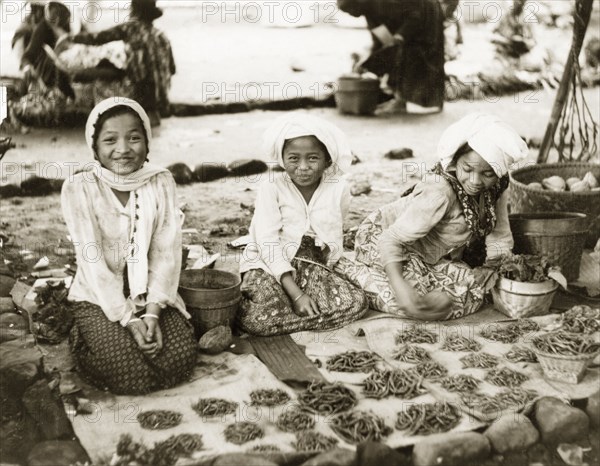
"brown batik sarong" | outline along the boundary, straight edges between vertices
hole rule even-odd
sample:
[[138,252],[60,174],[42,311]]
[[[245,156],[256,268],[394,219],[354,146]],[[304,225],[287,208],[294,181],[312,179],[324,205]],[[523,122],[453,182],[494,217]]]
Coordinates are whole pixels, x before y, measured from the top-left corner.
[[300,316],[294,313],[291,300],[274,276],[260,269],[251,270],[245,273],[242,284],[242,301],[238,321],[240,328],[251,334],[261,336],[279,335],[309,330],[324,330],[342,327],[362,317],[368,309],[368,303],[364,292],[325,266],[325,260],[322,250],[316,246],[312,238],[304,236],[299,249],[291,264],[296,270],[296,284],[318,304],[320,314],[313,316]]
[[[452,311],[446,319],[455,319],[478,311],[483,303],[486,290],[486,284],[492,272],[488,269],[472,268],[463,262],[443,259],[435,264],[427,264],[417,254],[409,253],[409,260],[403,263],[403,278],[408,281],[421,296],[432,291],[446,292],[453,302]],[[385,271],[381,265],[379,247],[379,239],[383,229],[381,225],[381,213],[377,211],[367,217],[360,226],[357,232],[355,242],[356,259],[354,262],[344,258],[336,264],[335,270],[356,285],[365,290],[371,306],[380,311],[405,317],[404,311],[399,308]]]
[[197,356],[197,346],[191,325],[177,309],[167,307],[161,312],[159,323],[163,338],[163,348],[155,357],[151,358],[143,353],[128,330],[117,322],[109,321],[100,307],[88,302],[73,302],[70,307],[74,317],[74,323],[70,337],[70,346],[80,373],[93,384],[99,388],[106,389],[115,394],[142,394],[157,390],[171,387],[189,378],[195,365]]

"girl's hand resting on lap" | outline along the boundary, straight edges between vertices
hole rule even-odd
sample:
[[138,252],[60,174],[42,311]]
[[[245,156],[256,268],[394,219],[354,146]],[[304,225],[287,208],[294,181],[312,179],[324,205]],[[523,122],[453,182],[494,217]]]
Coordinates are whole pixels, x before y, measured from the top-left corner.
[[151,357],[155,356],[162,348],[162,334],[157,319],[147,318],[143,320],[130,321],[126,327],[141,350],[143,352]]
[[320,314],[317,303],[307,294],[303,293],[293,304],[293,312],[299,316],[314,316]]

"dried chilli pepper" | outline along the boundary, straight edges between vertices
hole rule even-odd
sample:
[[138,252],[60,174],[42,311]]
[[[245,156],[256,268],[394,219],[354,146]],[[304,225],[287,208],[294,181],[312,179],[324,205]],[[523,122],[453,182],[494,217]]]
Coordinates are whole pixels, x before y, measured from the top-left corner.
[[432,359],[429,352],[425,349],[416,345],[410,345],[406,344],[397,348],[392,355],[393,359],[398,360],[402,362],[413,363],[417,363]]
[[192,405],[192,409],[199,415],[203,417],[212,417],[225,415],[234,413],[238,407],[238,403],[223,399],[217,398],[200,398],[197,403]]
[[430,361],[425,361],[417,365],[409,370],[414,371],[421,376],[425,378],[434,380],[439,378],[445,376],[448,372],[446,368],[438,362],[432,360]]
[[478,387],[481,382],[480,380],[470,375],[464,374],[458,374],[441,379],[440,382],[443,388],[452,392],[467,393],[475,391]]
[[339,383],[312,382],[305,391],[299,394],[298,400],[302,408],[308,411],[325,415],[334,414],[351,409],[356,405],[357,401],[355,393],[350,389]]
[[514,363],[519,362],[528,362],[533,363],[538,362],[535,352],[528,348],[519,346],[513,346],[504,356],[507,360]]
[[499,368],[490,370],[485,376],[484,380],[494,385],[504,387],[518,387],[524,382],[529,379],[526,375],[508,368]]
[[593,338],[579,334],[569,333],[562,331],[558,331],[539,336],[533,339],[533,347],[539,351],[550,354],[563,355],[572,355],[593,354],[600,351],[600,343],[596,342]]
[[162,410],[151,410],[142,412],[137,415],[137,419],[142,428],[150,430],[161,430],[174,427],[180,424],[182,420],[182,414],[174,411]]
[[415,325],[406,330],[400,330],[396,335],[395,340],[396,344],[411,343],[427,343],[431,344],[436,343],[438,339],[437,335],[423,327]]
[[478,353],[471,353],[461,358],[460,359],[463,368],[492,368],[498,365],[499,361],[497,357],[490,354],[483,352]]
[[259,389],[253,391],[250,393],[251,405],[274,406],[284,404],[290,401],[290,397],[288,393],[281,389]]
[[315,425],[315,420],[313,416],[309,414],[296,409],[292,409],[281,414],[276,421],[278,428],[285,432],[296,432],[313,429]]
[[264,436],[264,432],[262,428],[256,424],[249,422],[237,422],[229,425],[224,431],[224,436],[227,442],[239,445]]
[[409,435],[427,435],[437,433],[447,432],[459,424],[461,418],[460,409],[449,403],[444,402],[442,403],[432,403],[414,404],[409,406],[407,410],[398,413],[397,420],[395,425],[396,429],[404,431]]
[[410,399],[427,392],[422,385],[423,377],[413,370],[409,370],[383,370],[375,371],[366,378],[363,382],[363,393],[366,397],[380,399],[389,396],[393,396],[406,399]]
[[298,451],[324,451],[332,449],[338,442],[338,440],[315,431],[303,431],[296,434],[296,441],[291,445]]
[[341,372],[368,372],[374,368],[379,360],[379,358],[374,353],[367,351],[348,351],[333,356],[328,359],[326,364],[327,370]]
[[330,426],[333,431],[345,441],[352,444],[356,444],[367,441],[379,441],[384,437],[390,434],[393,429],[386,425],[382,418],[372,413],[364,411],[353,411],[340,414],[332,418]]
[[462,351],[468,351],[475,352],[481,350],[482,346],[479,342],[470,338],[464,337],[460,335],[453,334],[446,337],[441,347],[442,350],[449,351],[457,352]]

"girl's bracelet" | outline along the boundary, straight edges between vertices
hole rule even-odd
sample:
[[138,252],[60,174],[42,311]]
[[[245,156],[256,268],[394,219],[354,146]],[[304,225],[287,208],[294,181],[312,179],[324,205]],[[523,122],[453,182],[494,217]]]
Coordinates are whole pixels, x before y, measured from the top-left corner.
[[293,299],[293,303],[296,303],[299,299],[305,295],[304,291],[303,293],[302,291],[301,294],[297,296],[297,297]]
[[148,317],[148,318],[159,319],[159,316],[154,314],[148,313],[141,315],[140,318],[142,319]]

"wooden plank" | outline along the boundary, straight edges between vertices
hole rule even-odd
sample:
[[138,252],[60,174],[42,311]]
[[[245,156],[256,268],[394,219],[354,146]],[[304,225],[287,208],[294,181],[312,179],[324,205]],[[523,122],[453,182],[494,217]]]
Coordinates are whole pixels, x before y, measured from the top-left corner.
[[286,382],[297,382],[305,384],[315,381],[327,381],[324,377],[296,343],[292,339],[288,334],[283,336],[267,337],[253,337],[249,339],[259,358],[279,380]]

